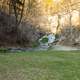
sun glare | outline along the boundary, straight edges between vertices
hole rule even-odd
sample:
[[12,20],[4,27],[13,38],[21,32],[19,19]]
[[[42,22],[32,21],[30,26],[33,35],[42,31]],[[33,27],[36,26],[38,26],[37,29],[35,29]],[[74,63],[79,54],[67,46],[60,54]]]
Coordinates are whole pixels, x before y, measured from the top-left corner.
[[62,0],[52,0],[56,3],[58,3]]

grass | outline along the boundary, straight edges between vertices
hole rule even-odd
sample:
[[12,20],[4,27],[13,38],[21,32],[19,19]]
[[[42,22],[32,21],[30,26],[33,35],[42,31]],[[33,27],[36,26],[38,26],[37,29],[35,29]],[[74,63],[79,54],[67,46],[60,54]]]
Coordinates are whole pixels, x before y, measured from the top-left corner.
[[69,52],[63,51],[43,51],[39,52],[29,52],[15,53],[11,54],[13,53],[0,53],[0,80],[80,80],[80,51],[67,51]]

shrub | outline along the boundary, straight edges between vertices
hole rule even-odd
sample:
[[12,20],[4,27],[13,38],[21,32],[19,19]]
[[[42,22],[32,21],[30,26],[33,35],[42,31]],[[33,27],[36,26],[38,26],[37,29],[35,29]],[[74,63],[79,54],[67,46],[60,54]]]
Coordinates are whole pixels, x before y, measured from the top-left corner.
[[34,41],[36,42],[32,42],[32,47],[34,48],[39,46],[40,45],[38,41]]
[[46,37],[42,39],[41,42],[43,43],[47,43],[48,42],[48,38]]

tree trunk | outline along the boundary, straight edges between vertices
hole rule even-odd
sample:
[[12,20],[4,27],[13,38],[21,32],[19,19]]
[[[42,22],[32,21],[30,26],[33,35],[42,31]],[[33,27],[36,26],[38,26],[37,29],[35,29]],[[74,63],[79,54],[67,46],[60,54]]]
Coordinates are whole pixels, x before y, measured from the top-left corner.
[[60,26],[60,23],[61,15],[58,14],[58,19],[57,23],[58,23],[56,30],[56,32],[57,34]]
[[79,28],[80,26],[80,9],[79,11]]
[[70,12],[69,23],[70,21],[69,25],[72,29],[72,16]]
[[69,23],[70,21],[69,25],[71,30],[70,31],[71,35],[70,33],[71,38],[70,41],[72,41],[73,34],[72,31],[73,33],[72,21],[72,14],[70,13],[69,21],[70,19]]

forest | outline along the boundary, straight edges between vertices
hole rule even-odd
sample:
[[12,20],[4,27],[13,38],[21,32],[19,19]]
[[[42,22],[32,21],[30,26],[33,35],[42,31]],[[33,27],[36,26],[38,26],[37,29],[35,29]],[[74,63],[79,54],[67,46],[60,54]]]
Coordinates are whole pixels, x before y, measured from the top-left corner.
[[3,47],[10,47],[14,46],[16,47],[20,46],[25,47],[32,47],[33,45],[37,45],[36,42],[38,42],[39,39],[45,35],[54,34],[58,36],[59,38],[58,42],[56,43],[58,44],[72,46],[80,46],[80,1],[78,0],[74,1],[76,0],[0,0],[0,46]]

